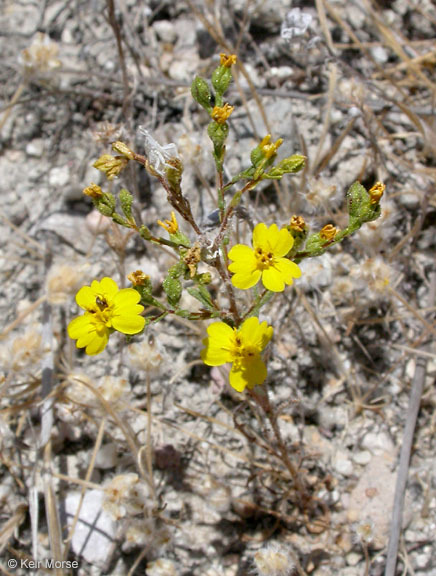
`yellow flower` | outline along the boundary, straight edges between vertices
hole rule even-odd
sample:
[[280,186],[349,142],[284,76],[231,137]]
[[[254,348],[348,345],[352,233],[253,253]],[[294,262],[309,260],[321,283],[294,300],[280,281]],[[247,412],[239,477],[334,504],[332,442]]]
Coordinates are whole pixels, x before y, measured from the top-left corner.
[[112,180],[119,175],[122,170],[126,167],[129,161],[127,157],[121,156],[116,156],[114,157],[109,154],[103,154],[99,159],[94,162],[93,167],[94,167],[104,173],[105,173],[108,180]]
[[237,56],[233,54],[229,55],[225,54],[226,53],[221,53],[220,56],[220,66],[223,66],[229,68],[236,63],[237,59]]
[[275,143],[271,143],[271,134],[267,134],[263,139],[259,145],[260,148],[265,158],[269,159],[276,154],[278,149],[283,143],[283,139],[279,138]]
[[386,187],[383,183],[378,181],[369,191],[370,200],[370,204],[375,205],[373,204],[378,204],[381,198],[382,197]]
[[102,198],[104,194],[100,186],[96,185],[95,183],[91,183],[89,186],[83,189],[83,194],[88,196],[96,200]]
[[171,214],[171,219],[169,220],[165,220],[165,223],[159,220],[158,219],[157,224],[164,228],[169,234],[173,234],[177,233],[178,229],[178,223],[174,211],[172,211]]
[[296,233],[302,233],[305,231],[306,225],[304,218],[300,216],[294,215],[291,218],[289,226],[292,231]]
[[263,222],[254,227],[253,236],[253,249],[248,246],[239,244],[234,246],[227,255],[234,262],[227,267],[233,272],[232,283],[236,288],[248,289],[254,286],[261,278],[265,288],[274,292],[283,292],[285,285],[293,284],[293,278],[301,277],[301,272],[297,264],[284,257],[290,251],[294,243],[294,239],[285,227],[279,230],[275,223],[268,228]]
[[232,113],[235,108],[227,103],[223,107],[215,106],[211,113],[212,118],[219,124],[225,124],[225,123]]
[[320,238],[327,241],[334,239],[338,232],[338,230],[335,226],[331,224],[326,224],[321,230],[319,234]]
[[131,273],[127,276],[127,278],[133,285],[134,286],[144,286],[149,278],[149,276],[145,274],[142,270],[138,270]]
[[266,322],[259,323],[258,317],[251,317],[243,322],[239,329],[233,328],[222,322],[217,322],[210,325],[207,330],[209,336],[202,341],[206,348],[201,351],[201,358],[206,365],[216,366],[232,362],[229,380],[232,387],[240,393],[247,387],[251,390],[256,384],[261,385],[267,377],[267,370],[260,354],[272,337],[273,331],[272,326],[268,326]]
[[99,282],[95,279],[90,286],[83,286],[76,295],[76,303],[85,310],[85,315],[74,318],[69,324],[68,331],[70,338],[77,340],[77,348],[84,348],[87,355],[93,355],[101,353],[108,342],[109,336],[114,330],[127,334],[137,334],[144,328],[145,320],[140,314],[144,307],[139,304],[140,294],[135,290],[131,288],[119,290],[115,281],[110,278],[106,277]]

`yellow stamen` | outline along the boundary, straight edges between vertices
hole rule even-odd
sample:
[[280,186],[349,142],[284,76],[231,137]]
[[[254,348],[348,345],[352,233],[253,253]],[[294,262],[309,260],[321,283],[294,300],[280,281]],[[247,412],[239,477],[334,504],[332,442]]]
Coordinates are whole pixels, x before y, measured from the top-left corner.
[[382,197],[386,187],[383,183],[378,181],[369,191],[370,201],[371,204],[378,204],[381,198]]
[[305,229],[306,225],[304,218],[300,216],[294,215],[293,214],[290,221],[290,225],[289,225],[291,230],[299,233],[303,233]]
[[94,199],[98,199],[102,197],[103,196],[103,192],[100,186],[96,185],[95,183],[91,183],[89,186],[83,189],[83,194],[88,196]]
[[165,220],[165,223],[159,220],[157,222],[160,226],[164,228],[169,234],[175,234],[178,230],[178,224],[174,211],[172,211],[171,214],[171,220]]
[[220,65],[229,68],[236,63],[238,57],[234,54],[228,55],[224,53],[220,53]]
[[142,270],[138,270],[131,273],[127,276],[127,278],[133,285],[134,286],[143,286],[149,278],[149,276],[145,274]]
[[271,135],[269,134],[264,137],[259,146],[264,156],[268,159],[277,153],[278,148],[280,147],[283,142],[283,138],[279,138],[275,143],[271,144]]
[[224,124],[230,116],[232,113],[234,109],[234,107],[226,103],[225,105],[221,107],[215,106],[212,111],[211,115],[214,120],[219,124]]
[[337,233],[338,233],[338,229],[334,226],[332,224],[328,224],[322,228],[319,234],[321,239],[328,241],[334,239]]

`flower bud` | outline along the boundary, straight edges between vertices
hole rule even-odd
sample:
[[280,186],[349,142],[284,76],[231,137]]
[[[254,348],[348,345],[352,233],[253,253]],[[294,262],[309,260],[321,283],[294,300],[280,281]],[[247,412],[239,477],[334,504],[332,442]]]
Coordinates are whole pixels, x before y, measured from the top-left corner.
[[122,156],[116,156],[114,157],[108,154],[106,154],[101,156],[98,160],[94,162],[93,166],[97,169],[105,173],[108,180],[112,180],[119,175],[122,170],[127,166],[129,160]]
[[209,87],[206,81],[202,78],[197,76],[192,83],[191,88],[191,94],[195,101],[199,104],[210,114],[212,109],[211,102],[211,95]]
[[228,88],[232,79],[232,75],[230,67],[225,66],[218,66],[214,71],[212,75],[212,85],[216,92],[217,98],[217,104],[221,100],[222,96]]
[[117,152],[124,156],[125,157],[130,160],[134,160],[134,154],[132,150],[124,143],[120,141],[117,141],[112,144],[112,147],[113,151]]
[[319,234],[320,238],[325,241],[328,241],[334,239],[338,232],[337,228],[331,224],[328,224],[322,228]]
[[86,195],[94,200],[96,200],[103,197],[103,192],[100,186],[96,185],[95,183],[91,183],[89,186],[83,189],[83,194]]
[[123,188],[120,192],[119,196],[121,207],[125,216],[128,220],[132,221],[132,205],[133,199],[132,195],[128,190]]

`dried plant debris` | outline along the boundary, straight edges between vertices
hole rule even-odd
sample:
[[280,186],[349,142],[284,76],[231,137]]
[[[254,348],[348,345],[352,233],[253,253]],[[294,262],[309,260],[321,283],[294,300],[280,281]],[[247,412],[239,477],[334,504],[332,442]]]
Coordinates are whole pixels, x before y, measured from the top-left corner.
[[414,434],[396,572],[434,576],[435,458],[434,424],[435,330],[430,276],[435,267],[436,151],[434,123],[436,19],[431,1],[293,3],[269,0],[225,3],[105,0],[100,4],[54,2],[8,2],[1,18],[2,87],[0,110],[0,272],[0,546],[2,571],[19,575],[56,569],[65,574],[146,574],[151,576],[332,575],[384,574],[398,464],[410,393],[418,371],[423,390]]

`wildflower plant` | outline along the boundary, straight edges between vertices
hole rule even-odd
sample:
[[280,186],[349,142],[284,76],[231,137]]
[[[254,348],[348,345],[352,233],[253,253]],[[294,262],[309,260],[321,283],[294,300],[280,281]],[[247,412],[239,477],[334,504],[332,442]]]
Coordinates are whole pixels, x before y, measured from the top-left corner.
[[[232,67],[236,65],[236,55],[220,54],[220,62],[208,80],[196,76],[191,87],[192,96],[210,118],[207,129],[216,171],[216,206],[219,220],[213,234],[196,219],[183,187],[183,162],[174,143],[161,144],[144,128],[138,128],[143,141],[143,150],[137,151],[120,140],[112,144],[113,154],[103,154],[93,165],[105,175],[110,185],[102,187],[92,183],[83,190],[98,211],[145,242],[172,250],[177,260],[166,272],[159,291],[145,270],[131,271],[127,277],[132,287],[120,290],[113,279],[106,277],[80,289],[75,299],[85,314],[72,320],[68,328],[69,334],[88,355],[101,354],[113,332],[124,333],[134,340],[132,344],[150,336],[154,324],[178,316],[192,321],[209,322],[203,349],[198,354],[207,366],[231,365],[228,382],[237,393],[244,393],[269,421],[275,440],[275,452],[282,461],[291,478],[297,497],[295,503],[305,509],[310,499],[307,484],[299,475],[298,466],[291,461],[266,389],[259,387],[267,381],[268,371],[264,353],[274,336],[274,327],[261,318],[262,310],[277,295],[292,288],[301,276],[300,262],[319,256],[367,223],[379,218],[384,185],[378,182],[369,191],[358,182],[353,183],[346,194],[348,225],[339,230],[333,223],[312,231],[301,215],[287,214],[282,221],[257,222],[250,243],[236,242],[232,230],[240,206],[250,204],[250,193],[262,182],[294,175],[304,169],[306,158],[299,153],[279,159],[279,151],[284,139],[265,135],[250,152],[243,170],[229,177],[224,169],[227,153],[226,143],[235,106],[224,97],[232,80]],[[132,194],[124,186],[115,197],[111,181],[121,177],[130,163],[137,163],[159,182],[167,194],[168,209],[154,225],[149,227],[137,221]],[[192,302],[193,297],[201,305],[195,309],[184,308],[183,301]],[[186,292],[191,299],[181,299]],[[274,573],[289,573],[285,569]]]
[[[86,353],[92,355],[103,351],[111,334],[116,331],[132,336],[141,333],[147,325],[156,323],[171,315],[176,315],[196,321],[217,320],[208,327],[201,358],[209,366],[231,363],[230,385],[239,392],[263,384],[267,377],[267,369],[261,355],[273,336],[273,327],[258,319],[261,310],[276,293],[282,292],[301,276],[299,261],[320,255],[368,222],[380,216],[380,200],[385,186],[378,182],[368,191],[357,181],[349,188],[346,199],[349,216],[348,226],[340,231],[332,223],[311,234],[302,216],[289,214],[287,223],[259,223],[254,227],[251,245],[232,242],[231,225],[240,204],[249,201],[249,192],[264,180],[277,180],[300,171],[305,167],[305,157],[297,154],[278,160],[278,151],[283,142],[282,138],[274,140],[269,133],[251,150],[248,167],[224,182],[224,168],[229,122],[235,107],[225,100],[225,94],[232,80],[232,68],[236,63],[236,55],[221,54],[219,64],[212,74],[210,82],[200,76],[194,79],[191,88],[192,97],[205,111],[210,119],[207,132],[211,141],[217,176],[217,205],[219,213],[219,226],[214,238],[210,239],[193,215],[189,201],[182,189],[183,164],[175,144],[159,144],[146,128],[139,127],[139,135],[143,138],[144,156],[118,140],[112,144],[113,154],[104,154],[93,164],[110,181],[120,177],[130,162],[137,162],[164,187],[171,210],[156,222],[166,234],[161,235],[136,222],[133,210],[133,195],[125,188],[121,189],[117,197],[93,183],[83,190],[100,213],[136,233],[146,242],[171,248],[178,260],[168,271],[162,285],[165,299],[154,296],[150,277],[140,270],[128,274],[132,288],[119,290],[114,280],[106,277],[80,289],[76,297],[77,303],[86,313],[72,320],[68,328],[69,334]],[[180,303],[185,290],[202,305],[199,311],[184,309]],[[217,299],[209,288],[214,275],[219,277],[225,292],[225,298]],[[248,305],[241,295],[252,288],[255,292]],[[182,232],[179,220],[185,221],[191,232]],[[150,312],[145,316],[141,315],[145,307]],[[260,281],[264,290],[256,288]]]

